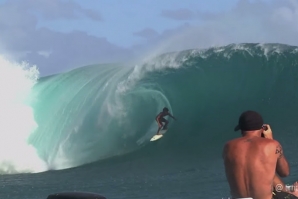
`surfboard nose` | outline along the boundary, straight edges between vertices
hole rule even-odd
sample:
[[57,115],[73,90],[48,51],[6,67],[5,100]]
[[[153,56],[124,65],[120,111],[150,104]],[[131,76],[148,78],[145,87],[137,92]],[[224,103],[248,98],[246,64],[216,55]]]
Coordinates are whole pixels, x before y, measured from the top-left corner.
[[96,193],[86,192],[60,192],[62,193],[57,193],[51,194],[46,198],[48,199],[105,199],[107,198],[103,196]]

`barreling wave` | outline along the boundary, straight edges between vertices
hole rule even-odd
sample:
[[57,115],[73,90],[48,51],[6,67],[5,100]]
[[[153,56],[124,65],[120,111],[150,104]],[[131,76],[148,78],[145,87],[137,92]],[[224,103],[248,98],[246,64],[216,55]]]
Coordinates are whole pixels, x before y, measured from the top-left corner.
[[170,121],[169,130],[158,146],[170,151],[185,149],[190,149],[194,152],[201,147],[208,148],[209,153],[220,150],[219,144],[230,137],[236,136],[233,129],[239,115],[243,110],[252,109],[257,110],[263,114],[266,122],[276,122],[276,129],[285,130],[287,134],[293,134],[297,128],[293,118],[298,109],[297,103],[298,47],[279,44],[233,44],[227,46],[211,48],[203,50],[190,50],[163,54],[147,62],[134,66],[112,64],[88,66],[76,69],[66,73],[42,78],[35,84],[30,93],[31,100],[30,105],[34,113],[34,121],[38,126],[32,131],[28,143],[35,147],[41,160],[47,164],[47,169],[60,169],[72,167],[123,154],[136,150],[142,150],[141,147],[149,144],[150,137],[156,133],[157,127],[154,119],[157,113],[165,106],[178,118],[177,122]]

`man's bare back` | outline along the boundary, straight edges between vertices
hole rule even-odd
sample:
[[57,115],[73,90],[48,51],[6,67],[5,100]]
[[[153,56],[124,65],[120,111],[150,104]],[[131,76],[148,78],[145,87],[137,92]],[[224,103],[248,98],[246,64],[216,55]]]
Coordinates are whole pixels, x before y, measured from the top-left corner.
[[256,199],[272,199],[272,193],[273,179],[275,175],[275,168],[277,160],[277,154],[274,152],[279,148],[279,144],[276,141],[254,136],[248,134],[248,135],[231,141],[226,144],[224,151],[224,163],[226,167],[226,175],[228,180],[231,185],[231,195],[238,198],[249,197]]
[[260,115],[253,111],[245,113],[241,121],[241,116],[239,119],[239,126],[242,122],[242,129],[238,126],[242,132],[242,137],[227,142],[223,150],[223,156],[226,176],[230,186],[231,196],[235,198],[245,198],[250,197],[254,199],[272,199],[272,190],[276,173],[280,176],[284,177],[289,175],[289,165],[283,154],[282,147],[279,142],[273,139],[272,132],[270,126],[266,125],[268,129],[264,132],[263,127],[263,121]]

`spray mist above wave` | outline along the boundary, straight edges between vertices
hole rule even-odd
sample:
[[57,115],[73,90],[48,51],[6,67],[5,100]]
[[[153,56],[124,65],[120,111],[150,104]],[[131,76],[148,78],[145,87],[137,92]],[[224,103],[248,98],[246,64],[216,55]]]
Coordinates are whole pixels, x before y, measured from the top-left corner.
[[29,67],[27,63],[18,64],[10,62],[1,56],[0,57],[0,72],[1,76],[0,81],[0,90],[1,94],[0,103],[0,160],[0,173],[12,173],[35,172],[45,171],[47,169],[45,164],[38,156],[34,147],[28,143],[28,139],[31,133],[36,129],[37,125],[34,119],[34,114],[32,109],[30,106],[30,97],[31,89],[36,82],[39,73],[36,67]]

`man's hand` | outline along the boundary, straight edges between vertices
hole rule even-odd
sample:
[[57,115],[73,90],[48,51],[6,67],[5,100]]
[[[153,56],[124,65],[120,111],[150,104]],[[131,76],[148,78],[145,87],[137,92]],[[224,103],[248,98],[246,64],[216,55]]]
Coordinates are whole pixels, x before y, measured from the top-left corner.
[[269,139],[273,139],[273,136],[272,131],[270,125],[266,124],[263,125],[266,126],[267,126],[267,130],[263,130],[263,134],[265,138]]

